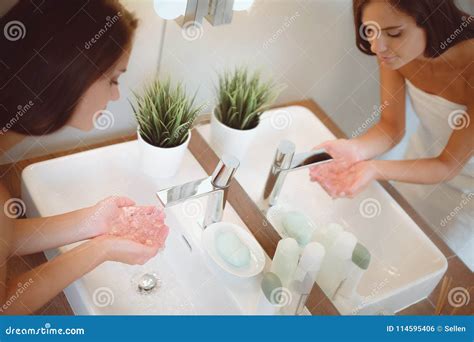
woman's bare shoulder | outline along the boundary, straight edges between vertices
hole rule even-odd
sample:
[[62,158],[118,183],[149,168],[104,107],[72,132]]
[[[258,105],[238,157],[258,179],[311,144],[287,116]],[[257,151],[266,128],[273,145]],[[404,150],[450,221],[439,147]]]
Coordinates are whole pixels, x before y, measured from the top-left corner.
[[474,91],[474,39],[469,39],[458,44],[450,49],[444,54],[442,56],[451,69],[455,69],[458,75],[457,79],[463,84],[463,96],[467,102],[471,102]]
[[457,44],[448,50],[445,54],[441,55],[444,59],[449,61],[455,67],[461,70],[466,70],[468,69],[471,73],[474,72],[474,69],[471,68],[474,62],[474,39],[469,39]]

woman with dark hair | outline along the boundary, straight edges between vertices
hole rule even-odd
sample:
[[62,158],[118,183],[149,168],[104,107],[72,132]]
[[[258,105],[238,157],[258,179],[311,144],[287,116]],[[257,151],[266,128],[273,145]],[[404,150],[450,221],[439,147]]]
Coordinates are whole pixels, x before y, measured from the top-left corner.
[[[34,1],[21,0],[0,20],[4,35],[0,37],[0,149],[6,151],[22,140],[25,136],[50,134],[67,125],[83,130],[92,129],[96,115],[106,108],[108,102],[119,99],[118,77],[126,71],[137,21],[117,0],[46,0],[36,5]],[[0,312],[5,313],[32,313],[46,303],[68,285],[105,261],[117,261],[129,264],[143,264],[157,253],[161,245],[157,243],[149,246],[128,239],[109,236],[114,220],[123,213],[122,208],[135,205],[132,200],[124,197],[109,197],[94,206],[53,217],[27,219],[14,219],[4,209],[0,213],[0,239],[3,243],[0,249]],[[6,281],[6,264],[10,256],[30,254],[87,239],[88,241],[44,264],[10,281]],[[18,300],[8,300],[15,297],[18,283],[29,283],[28,291],[24,291]],[[0,184],[0,200],[3,205],[10,197],[6,187]],[[160,222],[164,225],[162,214]]]
[[[470,268],[474,270],[474,201],[470,201],[474,195],[474,124],[470,123],[474,113],[474,17],[461,11],[452,0],[353,0],[357,47],[364,53],[377,57],[380,71],[381,113],[379,122],[362,135],[350,140],[342,139],[326,142],[320,145],[336,158],[335,163],[313,168],[310,174],[311,180],[318,181],[333,198],[354,197],[362,191],[374,180],[384,180],[402,182],[396,186],[423,216],[435,227],[440,226],[440,233]],[[373,159],[397,145],[405,134],[406,95],[408,95],[420,122],[419,127],[410,139],[404,160],[377,160]],[[457,206],[456,215],[450,215]]]

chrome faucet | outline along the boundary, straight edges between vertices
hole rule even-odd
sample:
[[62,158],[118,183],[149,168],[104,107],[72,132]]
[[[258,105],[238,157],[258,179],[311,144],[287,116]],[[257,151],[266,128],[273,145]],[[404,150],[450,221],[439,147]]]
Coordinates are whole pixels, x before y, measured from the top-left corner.
[[277,150],[265,185],[261,207],[263,212],[267,212],[270,207],[276,205],[284,183],[286,176],[289,172],[294,171],[329,162],[334,159],[323,149],[303,153],[295,154],[295,146],[293,142],[286,140],[281,141]]
[[209,195],[203,224],[204,229],[211,224],[221,221],[223,216],[223,212],[227,201],[227,192],[234,175],[239,165],[239,161],[234,157],[224,155],[218,164],[212,175],[209,177],[161,190],[157,192],[157,197],[164,207],[172,206],[183,202],[187,200]]

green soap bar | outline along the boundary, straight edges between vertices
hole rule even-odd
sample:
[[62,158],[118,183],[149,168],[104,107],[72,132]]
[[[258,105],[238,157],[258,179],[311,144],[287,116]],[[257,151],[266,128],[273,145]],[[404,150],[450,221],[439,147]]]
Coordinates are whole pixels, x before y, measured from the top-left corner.
[[285,216],[282,221],[283,227],[288,236],[293,238],[297,241],[300,246],[304,246],[310,242],[312,237],[313,231],[314,230],[311,223],[306,216],[296,211],[289,211]]
[[250,261],[250,253],[249,249],[240,239],[234,232],[222,232],[217,235],[216,241],[216,247],[219,254],[226,262],[235,267],[241,268],[249,265]]
[[271,272],[268,272],[264,274],[261,285],[262,290],[266,297],[269,302],[275,305],[279,304],[279,300],[278,291],[282,289],[282,283],[280,279],[276,274]]
[[371,255],[367,248],[361,244],[357,243],[352,254],[352,261],[360,268],[366,270],[368,267],[370,263]]

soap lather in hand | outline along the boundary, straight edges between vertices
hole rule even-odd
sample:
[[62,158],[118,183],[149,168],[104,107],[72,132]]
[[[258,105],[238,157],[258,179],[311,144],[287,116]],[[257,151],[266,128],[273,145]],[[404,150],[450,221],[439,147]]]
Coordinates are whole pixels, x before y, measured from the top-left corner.
[[119,216],[116,217],[112,223],[113,227],[109,234],[115,236],[129,239],[148,246],[157,246],[163,248],[170,229],[164,223],[165,216],[162,210],[153,206],[131,206],[121,208],[121,212]]

